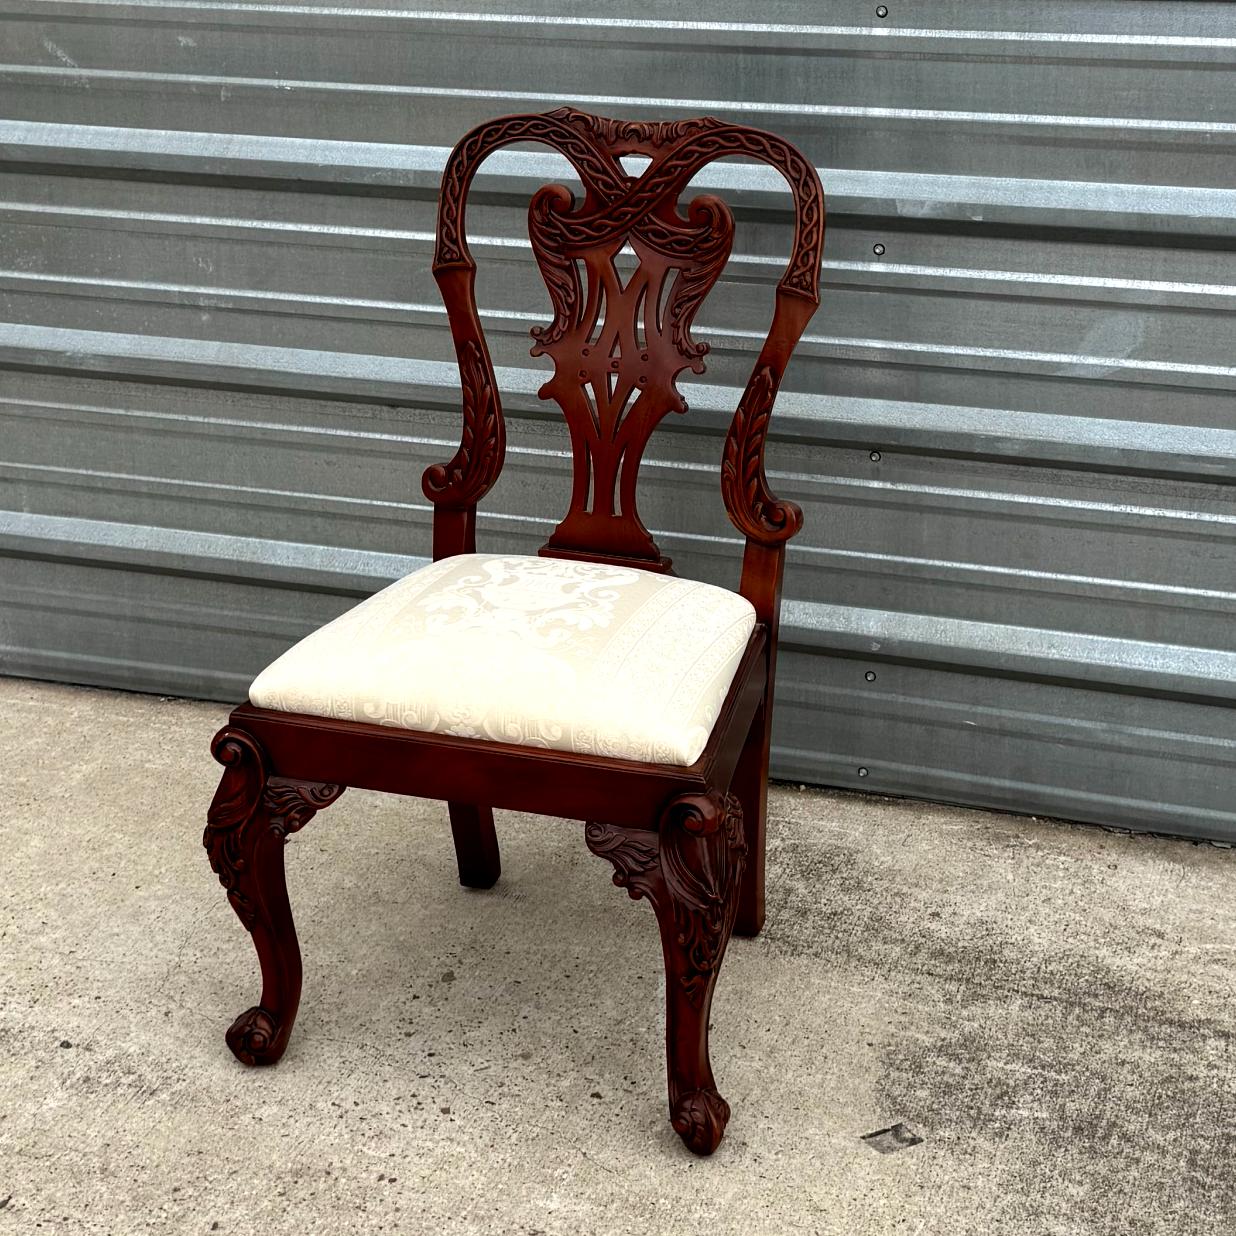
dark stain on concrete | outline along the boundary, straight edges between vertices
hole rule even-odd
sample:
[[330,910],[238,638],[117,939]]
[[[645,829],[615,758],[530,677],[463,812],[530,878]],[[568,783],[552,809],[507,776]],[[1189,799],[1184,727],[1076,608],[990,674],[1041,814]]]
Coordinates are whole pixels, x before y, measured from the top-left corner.
[[[1117,939],[1071,939],[1067,920],[1077,907],[1035,906],[1036,924],[994,913],[984,918],[965,884],[957,889],[958,915],[951,914],[938,884],[926,893],[895,877],[870,847],[794,842],[770,854],[775,877],[765,944],[772,954],[818,957],[848,980],[869,983],[890,1012],[878,1052],[877,1111],[900,1117],[928,1136],[927,1153],[950,1157],[948,1176],[991,1182],[985,1232],[1017,1231],[1075,1236],[1191,1236],[1236,1232],[1236,1018],[1221,1020],[1192,1013],[1188,975],[1176,984],[1140,975],[1135,961],[1167,946],[1152,914],[1129,917]],[[924,1011],[912,1018],[894,1015],[908,1004]]]
[[1236,1153],[1230,1044],[1200,1032],[1192,1036],[1108,1011],[1095,1014],[1085,1005],[1038,1004],[1019,1010],[1018,1024],[1009,1024],[1007,998],[996,997],[958,1024],[923,1023],[920,1036],[892,1035],[881,1051],[880,1103],[929,1129],[933,1146],[953,1158],[956,1171],[996,1182],[991,1229],[1074,1233],[1087,1236],[1195,1236],[1232,1231],[1236,1221]]

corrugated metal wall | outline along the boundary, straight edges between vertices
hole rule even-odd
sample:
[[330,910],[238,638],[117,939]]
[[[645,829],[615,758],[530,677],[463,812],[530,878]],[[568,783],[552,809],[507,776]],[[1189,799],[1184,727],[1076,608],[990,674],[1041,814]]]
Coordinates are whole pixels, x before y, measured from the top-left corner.
[[[0,236],[0,668],[13,673],[239,700],[254,670],[316,624],[423,559],[430,538],[419,473],[454,449],[457,379],[429,266],[436,182],[447,150],[466,128],[491,114],[571,103],[618,116],[722,115],[780,131],[816,160],[831,200],[825,302],[790,372],[771,453],[776,487],[808,509],[807,530],[791,549],[775,770],[781,776],[1192,834],[1236,838],[1236,358],[1236,4],[1125,0],[890,0],[885,20],[867,0],[714,1],[684,9],[634,0],[470,0],[468,14],[417,11],[399,4],[49,2],[0,3]],[[644,512],[684,573],[734,583],[738,550],[716,492],[720,439],[787,241],[783,198],[772,176],[729,163],[704,176],[739,207],[738,254],[696,333],[715,342],[709,375],[690,394],[692,413],[657,434],[645,469]],[[566,503],[565,430],[537,406],[527,330],[547,309],[524,236],[526,194],[560,169],[551,156],[513,151],[492,161],[472,223],[515,447],[481,528],[485,543],[532,552]]]

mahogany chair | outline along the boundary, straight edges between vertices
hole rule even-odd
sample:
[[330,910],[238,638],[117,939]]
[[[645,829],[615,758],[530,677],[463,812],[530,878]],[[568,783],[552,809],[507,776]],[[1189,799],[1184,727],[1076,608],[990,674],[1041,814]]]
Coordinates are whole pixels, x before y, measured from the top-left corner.
[[[694,1153],[714,1151],[730,1115],[709,1067],[708,1021],[715,980],[732,931],[754,936],[763,924],[766,790],[784,545],[802,527],[800,508],[771,494],[762,464],[772,405],[791,353],[817,306],[825,207],[815,169],[778,136],[711,118],[655,123],[618,121],[567,109],[491,120],[466,135],[446,163],[433,269],[447,308],[462,380],[463,440],[450,462],[427,469],[422,487],[433,504],[433,561],[308,637],[266,669],[211,746],[224,771],[203,836],[211,863],[256,947],[262,971],[261,1003],[238,1016],[225,1038],[246,1065],[274,1063],[285,1050],[298,1008],[303,970],[284,880],[283,843],[349,786],[446,800],[463,885],[487,889],[500,875],[493,807],[579,819],[588,848],[615,866],[614,883],[651,902],[659,922],[666,970],[669,1102],[672,1126]],[[771,325],[726,436],[720,470],[721,499],[746,544],[738,593],[676,578],[636,511],[636,477],[647,440],[665,414],[687,410],[675,381],[684,368],[702,374],[708,345],[692,340],[691,321],[729,258],[734,220],[723,200],[702,194],[681,209],[679,195],[702,166],[725,155],[763,162],[778,170],[792,190],[796,221],[792,255],[775,293]],[[497,148],[527,140],[547,144],[568,158],[586,189],[581,203],[564,185],[543,186],[530,200],[529,237],[554,309],[553,323],[533,330],[533,355],[548,354],[555,372],[539,393],[562,406],[574,454],[570,508],[537,557],[476,554],[476,509],[503,466],[505,425],[474,293],[475,266],[465,238],[465,199],[479,163]],[[638,262],[624,285],[614,257],[629,242]],[[650,160],[640,176],[623,169],[627,154]]]

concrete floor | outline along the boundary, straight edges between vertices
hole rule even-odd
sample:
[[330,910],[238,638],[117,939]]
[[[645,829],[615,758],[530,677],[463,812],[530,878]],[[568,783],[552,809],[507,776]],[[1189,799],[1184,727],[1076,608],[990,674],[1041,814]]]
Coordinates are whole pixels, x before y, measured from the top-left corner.
[[[696,1161],[669,1130],[664,1111],[658,946],[652,912],[610,885],[610,867],[586,853],[579,824],[503,814],[504,878],[490,894],[459,889],[442,805],[352,791],[291,841],[287,864],[306,962],[305,1000],[289,1052],[275,1070],[244,1070],[224,1048],[223,1028],[258,995],[256,957],[206,863],[199,836],[217,773],[206,746],[226,711],[218,706],[0,679],[0,1233],[570,1233],[819,1233],[872,1236],[1221,1234],[1236,1229],[1236,853],[1214,848],[943,807],[781,788],[771,798],[770,922],[759,940],[734,942],[714,1007],[713,1062],[735,1114],[718,1155]],[[888,1154],[861,1137],[898,1122],[924,1140]]]

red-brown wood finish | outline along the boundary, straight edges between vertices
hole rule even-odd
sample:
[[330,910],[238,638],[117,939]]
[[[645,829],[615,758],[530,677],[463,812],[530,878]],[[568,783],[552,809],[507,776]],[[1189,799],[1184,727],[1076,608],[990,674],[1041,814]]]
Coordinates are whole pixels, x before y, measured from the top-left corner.
[[[708,117],[659,123],[612,120],[565,108],[545,114],[508,116],[483,124],[463,138],[447,162],[441,191],[434,272],[446,305],[459,363],[464,431],[453,459],[426,471],[422,487],[434,505],[433,558],[476,551],[476,509],[501,472],[506,438],[499,393],[474,294],[475,267],[465,236],[465,203],[477,167],[492,151],[515,142],[539,141],[566,155],[584,186],[582,201],[561,184],[543,187],[530,200],[528,233],[554,309],[552,322],[534,329],[533,354],[551,358],[554,372],[539,394],[561,406],[571,437],[574,479],[569,509],[540,553],[659,570],[672,569],[638,515],[635,483],[648,438],[665,415],[687,411],[675,379],[685,370],[702,373],[708,346],[691,336],[697,310],[729,259],[734,221],[724,201],[706,194],[679,205],[688,182],[705,164],[728,155],[767,163],[781,172],[793,194],[796,224],[791,258],[775,293],[771,324],[727,433],[720,468],[721,495],[729,517],[746,542],[739,588],[756,609],[757,624],[703,755],[690,767],[646,764],[239,706],[211,748],[226,770],[210,809],[204,841],[213,867],[256,947],[263,977],[262,998],[227,1031],[228,1046],[246,1064],[274,1063],[286,1047],[300,998],[301,960],[284,881],[282,844],[349,785],[447,801],[462,884],[486,889],[501,873],[493,807],[532,811],[585,820],[585,844],[615,866],[614,882],[651,903],[659,921],[667,976],[667,1059],[671,1122],[691,1151],[708,1155],[720,1142],[730,1111],[716,1087],[708,1057],[708,1018],[717,974],[732,931],[754,935],[763,924],[766,791],[784,544],[802,527],[801,510],[770,493],[763,456],[773,403],[791,353],[816,308],[824,222],[823,195],[814,169],[792,146],[773,135]],[[640,175],[628,173],[621,160],[631,154],[649,161]]]

